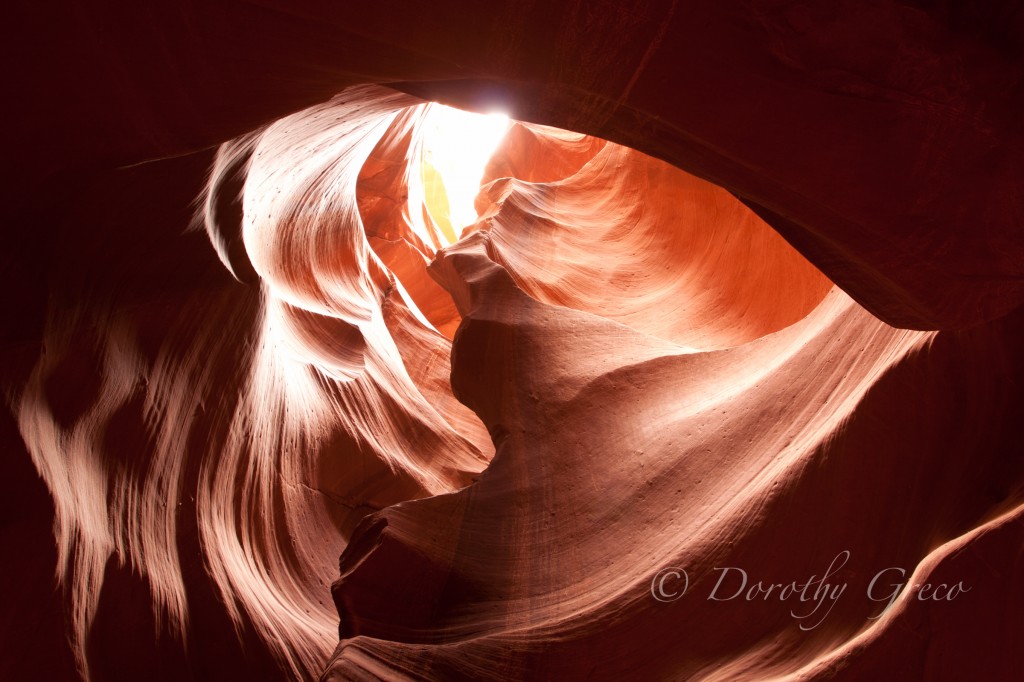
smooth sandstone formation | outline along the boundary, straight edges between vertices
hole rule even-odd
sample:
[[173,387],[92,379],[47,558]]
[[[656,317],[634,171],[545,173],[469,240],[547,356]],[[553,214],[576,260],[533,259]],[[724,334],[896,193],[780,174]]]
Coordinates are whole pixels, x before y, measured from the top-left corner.
[[[6,144],[15,173],[6,187],[12,228],[4,260],[3,546],[5,550],[3,679],[935,679],[1017,679],[1024,668],[1024,466],[1019,451],[1021,313],[1020,14],[1013,4],[786,3],[437,4],[202,6],[173,4],[46,15],[26,8],[8,45],[31,58],[11,79],[25,101],[23,121]],[[423,97],[483,108],[500,101],[519,120],[489,165],[476,205],[481,218],[450,246],[450,227],[431,216],[439,178],[421,175]],[[751,586],[802,582],[829,570],[845,590],[838,599],[712,598],[722,567],[743,568]],[[894,584],[967,587],[954,600],[907,588],[880,617]]]

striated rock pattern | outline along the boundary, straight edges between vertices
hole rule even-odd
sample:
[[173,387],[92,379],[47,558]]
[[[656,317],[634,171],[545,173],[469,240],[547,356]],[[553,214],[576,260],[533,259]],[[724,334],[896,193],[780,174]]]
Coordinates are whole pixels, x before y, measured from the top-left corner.
[[[162,3],[15,9],[7,44],[19,125],[6,127],[8,230],[2,255],[2,575],[0,679],[564,680],[1019,680],[1024,670],[1024,464],[1020,443],[1024,333],[1021,10],[1013,3],[775,2],[395,3]],[[431,100],[483,111],[501,105],[517,120],[487,167],[476,202],[479,221],[464,227],[439,216],[445,179],[425,161],[423,131]]]
[[[463,319],[453,344],[452,385],[457,397],[478,414],[495,440],[496,457],[477,483],[456,493],[397,505],[364,520],[341,559],[341,580],[333,586],[343,636],[325,679],[793,679],[963,676],[982,669],[993,679],[1012,679],[1022,660],[1008,650],[1021,635],[1012,606],[999,595],[1020,594],[1022,462],[1013,455],[1011,429],[990,429],[991,417],[1004,424],[1018,404],[1005,380],[1021,372],[1012,350],[1020,339],[1019,319],[957,335],[899,330],[878,320],[829,283],[736,200],[713,186],[630,150],[518,124],[492,164],[490,177],[520,167],[529,178],[541,175],[520,154],[552,163],[547,183],[497,177],[481,192],[477,229],[437,256],[430,272],[452,295]],[[744,567],[750,584],[783,585],[831,573],[832,597],[813,598],[817,585],[789,600],[740,589],[737,570],[719,587],[717,567]],[[931,652],[930,637],[955,643],[988,618],[995,632],[973,649],[985,662]],[[692,581],[679,601],[651,597],[665,567],[684,567]],[[921,601],[908,589],[885,611],[896,584],[942,583],[941,602]],[[981,544],[1004,556],[977,575],[960,557]],[[894,480],[911,493],[880,501]],[[666,593],[679,593],[680,583],[661,583]],[[967,590],[946,600],[957,583]]]

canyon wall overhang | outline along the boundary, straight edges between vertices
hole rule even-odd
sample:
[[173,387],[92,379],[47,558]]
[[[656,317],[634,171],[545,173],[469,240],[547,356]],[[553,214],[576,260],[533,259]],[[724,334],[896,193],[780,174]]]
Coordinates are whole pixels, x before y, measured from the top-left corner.
[[[879,2],[595,2],[161,3],[19,7],[8,25],[7,225],[3,264],[3,508],[5,678],[183,679],[402,678],[790,679],[1012,679],[1020,671],[1024,470],[1019,442],[1024,241],[1022,141],[1024,9],[1015,3]],[[516,121],[477,198],[482,221],[454,245],[443,244],[414,171],[425,100],[508,112]],[[879,570],[901,568],[904,582],[969,586],[957,600],[921,601],[909,589],[878,619],[879,603],[846,597],[810,624],[779,601],[705,599],[721,566],[745,567],[753,580],[782,584],[822,573],[839,557],[851,593],[864,594]],[[681,601],[663,602],[650,589],[669,567],[685,568],[694,581]]]

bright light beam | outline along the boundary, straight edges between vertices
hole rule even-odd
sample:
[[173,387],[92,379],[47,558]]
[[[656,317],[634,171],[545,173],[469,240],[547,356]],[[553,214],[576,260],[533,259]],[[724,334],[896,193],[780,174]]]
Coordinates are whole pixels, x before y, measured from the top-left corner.
[[421,170],[424,183],[428,209],[449,240],[454,243],[464,228],[475,222],[478,216],[474,207],[474,201],[487,163],[511,125],[508,116],[500,113],[476,114],[438,104],[431,104],[423,125],[423,164]]

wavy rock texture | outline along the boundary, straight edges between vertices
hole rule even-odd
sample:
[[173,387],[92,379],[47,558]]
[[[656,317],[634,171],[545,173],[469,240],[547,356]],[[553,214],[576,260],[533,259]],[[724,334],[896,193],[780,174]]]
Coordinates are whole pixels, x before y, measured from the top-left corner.
[[[425,107],[409,96],[373,87],[355,90],[221,147],[214,160],[201,218],[224,265],[251,285],[196,293],[175,320],[148,331],[146,316],[103,299],[71,311],[53,311],[45,329],[46,352],[31,372],[16,405],[18,425],[32,459],[55,499],[58,577],[68,588],[71,639],[80,672],[87,675],[92,667],[87,645],[105,600],[111,562],[127,563],[148,589],[159,632],[188,640],[197,620],[221,618],[252,634],[284,670],[300,678],[316,674],[333,643],[337,617],[326,594],[352,526],[366,513],[401,500],[453,491],[485,467],[493,449],[481,422],[452,396],[448,381],[450,344],[417,310],[412,297],[430,296],[422,244],[413,228],[428,229],[422,219],[402,221],[403,211],[371,211],[373,200],[392,203],[407,190],[404,177],[374,171],[374,164],[409,154],[409,134]],[[423,276],[402,286],[369,245],[392,233],[409,248],[389,255],[398,272],[415,253]],[[77,380],[92,384],[81,402],[66,405],[64,383]],[[205,574],[202,589],[188,582],[188,572]],[[365,226],[357,205],[357,193],[368,210]]]
[[[455,493],[391,507],[365,520],[341,559],[342,578],[334,587],[343,637],[326,679],[739,679],[962,675],[982,668],[995,679],[1011,679],[1021,660],[1002,649],[1021,635],[1006,604],[989,612],[999,636],[977,645],[989,658],[958,668],[956,655],[929,654],[902,640],[899,655],[870,660],[908,619],[929,618],[933,637],[955,643],[967,628],[953,601],[929,609],[906,594],[876,623],[884,607],[866,596],[871,578],[885,567],[919,567],[914,583],[968,580],[975,600],[996,604],[1020,569],[1022,463],[1010,453],[1010,433],[991,432],[987,419],[1014,410],[1004,379],[1020,370],[1011,357],[1020,324],[960,336],[899,330],[882,323],[837,290],[728,193],[626,148],[518,125],[490,168],[540,177],[518,154],[549,161],[566,176],[542,182],[495,178],[477,200],[485,210],[476,231],[439,255],[430,270],[454,297],[463,319],[453,346],[452,384],[457,396],[483,419],[497,446],[496,458],[475,485]],[[776,599],[709,601],[720,565],[744,567],[767,585],[820,575],[845,551],[841,579],[851,594],[843,601],[790,605]],[[949,567],[964,548],[980,542],[1003,546],[1008,562],[993,584],[966,567]],[[651,597],[651,579],[667,566],[687,567],[696,597],[665,604]],[[881,490],[895,482],[914,493],[880,505]]]
[[[166,3],[14,11],[8,76],[21,121],[6,128],[8,222],[3,260],[1,542],[3,550],[1,679],[408,679],[1015,680],[1024,675],[1024,468],[1019,441],[1024,330],[1021,10],[1014,3],[774,2],[398,2]],[[425,100],[507,109],[517,122],[488,166],[476,205],[481,219],[458,236],[438,212],[441,178],[423,164]],[[774,593],[711,601],[723,567],[739,567]],[[780,599],[781,586],[826,575],[837,598]],[[965,586],[955,599],[929,600],[927,584]]]

